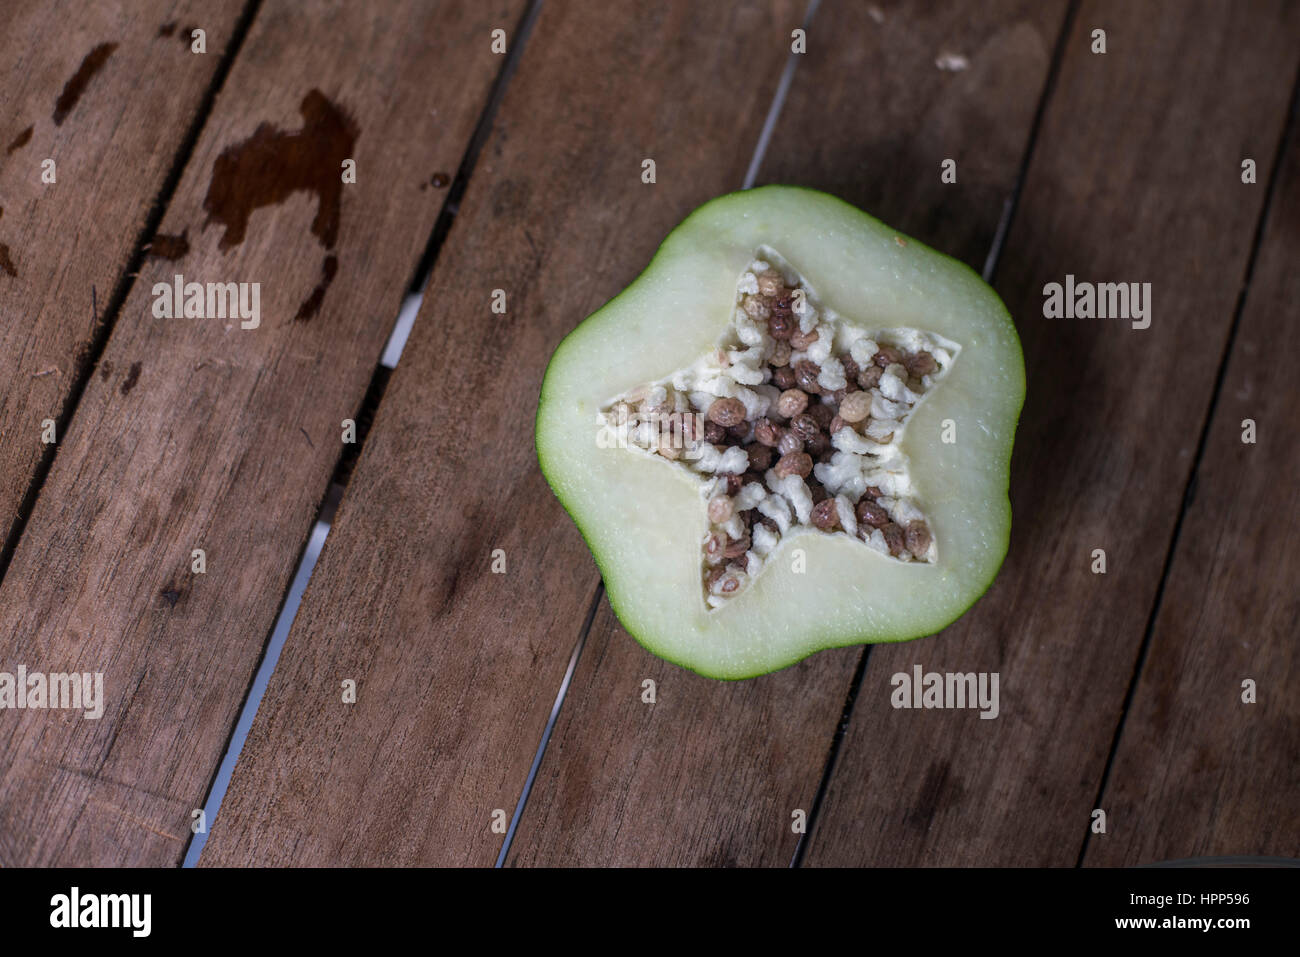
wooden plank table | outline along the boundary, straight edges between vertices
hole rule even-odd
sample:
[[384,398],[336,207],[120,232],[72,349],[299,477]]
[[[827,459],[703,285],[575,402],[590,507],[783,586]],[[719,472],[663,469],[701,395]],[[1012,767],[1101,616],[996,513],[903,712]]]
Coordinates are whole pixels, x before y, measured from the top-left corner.
[[143,245],[154,232],[207,109],[247,24],[240,17],[243,0],[223,0],[205,5],[202,18],[193,17],[197,4],[182,5],[181,13],[211,36],[207,55],[194,55],[175,39],[158,35],[177,7],[171,0],[148,0],[119,10],[70,2],[6,4],[0,14],[0,59],[6,72],[4,101],[0,108],[0,340],[0,530],[0,569],[6,567],[52,454],[52,444],[42,442],[43,422],[54,419],[58,436],[65,428],[129,284],[127,273],[139,267]]
[[[162,235],[187,236],[187,249],[147,260],[128,295],[66,433],[0,589],[0,660],[26,663],[30,670],[104,672],[107,696],[102,720],[66,722],[39,711],[8,712],[0,759],[0,862],[9,863],[178,864],[183,857],[193,809],[200,808],[342,447],[342,422],[356,413],[443,199],[428,183],[433,173],[457,167],[502,60],[480,39],[496,24],[517,20],[523,4],[431,5],[420,0],[389,4],[382,18],[350,3],[286,3],[262,3],[162,220]],[[179,273],[201,282],[260,282],[260,323],[247,330],[242,320],[158,318],[152,289]],[[338,271],[314,314],[304,315],[332,262]],[[441,82],[426,83],[431,60],[448,69]],[[356,162],[356,183],[342,185],[343,160]],[[204,551],[204,572],[195,574],[194,549]],[[133,42],[153,44],[156,27]]]
[[[719,685],[655,659],[627,636],[604,601],[587,636],[588,647],[512,849],[512,863],[571,864],[593,862],[627,865],[787,863],[800,840],[791,826],[794,811],[812,811],[828,747],[854,682],[860,648],[828,651],[784,671],[736,686]],[[938,243],[952,224],[961,223],[945,248],[979,269],[992,246],[1005,199],[1013,188],[1066,4],[1014,3],[954,5],[939,17],[927,10],[903,10],[877,24],[864,4],[827,5],[813,20],[811,50],[799,66],[759,175],[766,182],[799,182],[836,193],[924,241]],[[986,142],[988,153],[972,153],[966,123],[995,120],[1004,126],[1004,136]],[[962,43],[975,67],[953,75],[934,68],[935,52],[954,49]],[[959,160],[962,191],[940,181],[940,164],[955,153]],[[640,698],[641,681],[655,680],[658,701],[650,708]],[[851,85],[835,82],[846,74],[864,77]],[[828,114],[840,119],[830,130],[821,129]],[[986,112],[988,102],[1000,104],[996,118]]]
[[[1299,10],[1281,0],[898,2],[775,0],[615,5],[590,0],[153,2],[63,16],[60,6],[21,0],[1,12],[0,207],[0,670],[104,672],[104,716],[90,722],[51,710],[0,710],[0,864],[179,864],[242,707],[257,710],[200,864],[676,865],[1131,864],[1210,855],[1295,856],[1300,845],[1296,504],[1295,265],[1300,231]],[[837,649],[751,682],[714,683],[649,656],[617,624],[583,541],[536,469],[531,427],[544,366],[560,338],[639,273],[671,226],[708,197],[764,181],[829,190],[988,274],[1014,315],[1025,349],[1029,392],[1012,467],[1012,549],[993,589],[944,634],[903,645]],[[1043,285],[1066,278],[1152,283],[1152,325],[1043,318]],[[1001,715],[892,709],[890,676],[925,670],[1000,673]],[[263,699],[244,701],[330,481],[347,489]],[[156,283],[259,282],[257,319],[158,315]],[[376,367],[404,295],[427,272],[421,310],[391,380]],[[371,421],[358,457],[343,420]]]
[[1300,393],[1294,382],[1300,348],[1290,332],[1300,294],[1300,230],[1300,142],[1293,127],[1280,161],[1251,280],[1242,293],[1241,311],[1202,443],[1200,464],[1186,493],[1184,522],[1155,618],[1151,642],[1102,798],[1127,837],[1116,842],[1099,836],[1089,842],[1085,863],[1116,864],[1198,856],[1297,854],[1296,796],[1300,791],[1300,703],[1290,691],[1300,682],[1295,651],[1300,510],[1295,481],[1277,479],[1300,474],[1298,447],[1275,433],[1245,441],[1248,428],[1273,430],[1300,421]]
[[[1026,356],[1029,397],[1019,427],[1012,474],[1013,542],[1004,568],[990,592],[937,643],[878,647],[871,655],[841,763],[810,846],[809,864],[1073,864],[1090,829],[1100,781],[1159,586],[1197,448],[1267,190],[1241,183],[1241,158],[1257,155],[1265,185],[1285,122],[1290,88],[1267,78],[1297,73],[1296,9],[1282,6],[1244,18],[1225,5],[1082,4],[1075,16],[995,281],[1015,317]],[[1147,330],[1109,321],[1044,319],[1042,289],[1067,275],[1151,282],[1155,313]],[[988,722],[972,711],[903,711],[890,708],[891,675],[925,670],[1000,673],[1001,716]],[[1110,47],[1104,56],[1090,52],[1090,31],[1104,22]],[[1113,819],[1106,839],[1116,843],[1140,839]],[[1093,574],[1093,551],[1106,552],[1106,574]],[[1189,42],[1202,29],[1214,32],[1213,46]]]

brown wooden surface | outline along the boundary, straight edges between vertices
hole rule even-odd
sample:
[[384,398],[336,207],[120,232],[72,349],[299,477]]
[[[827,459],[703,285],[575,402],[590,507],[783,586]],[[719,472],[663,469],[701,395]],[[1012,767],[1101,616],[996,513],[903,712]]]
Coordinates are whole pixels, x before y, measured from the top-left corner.
[[[1275,2],[1248,5],[1084,3],[1078,11],[995,283],[1016,318],[1026,354],[1029,394],[1017,436],[1012,478],[1013,529],[1010,553],[998,580],[974,609],[936,640],[874,648],[825,807],[812,835],[807,864],[1073,865],[1078,857],[1162,570],[1264,199],[1264,189],[1241,184],[1241,160],[1252,155],[1267,165],[1278,145],[1299,50],[1294,43],[1300,8]],[[1151,281],[1154,300],[1153,324],[1141,332],[1115,320],[1042,318],[1043,285],[1070,273],[1090,281]],[[936,671],[999,672],[1002,715],[990,722],[973,711],[892,710],[890,676],[919,664]],[[1099,24],[1107,30],[1107,54],[1089,53],[1090,33]],[[1092,549],[1106,549],[1108,574],[1090,573]],[[1227,742],[1206,741],[1217,753]]]
[[[340,451],[340,421],[355,414],[445,194],[426,185],[434,172],[456,168],[503,58],[490,53],[490,29],[515,24],[524,6],[516,0],[485,4],[390,3],[379,14],[358,3],[268,1],[262,5],[163,221],[162,234],[187,237],[188,250],[174,260],[151,258],[134,286],[65,437],[0,592],[0,659],[40,670],[104,671],[107,703],[103,719],[90,722],[55,711],[6,712],[0,755],[0,864],[176,864],[184,853],[193,808],[200,807]],[[261,281],[261,327],[243,331],[234,320],[154,318],[152,285],[179,272],[196,281]],[[338,274],[311,319],[295,319],[333,254]],[[357,162],[357,178],[334,205],[342,149]],[[193,548],[206,549],[207,574],[189,572]],[[77,192],[79,180],[71,174],[59,188]],[[262,146],[260,155],[240,147],[250,139]],[[244,200],[269,201],[254,210]]]
[[[1300,422],[1300,392],[1295,385],[1300,349],[1295,333],[1296,304],[1300,296],[1300,146],[1293,128],[1231,357],[1142,676],[1101,804],[1108,814],[1108,833],[1090,837],[1086,864],[1132,864],[1193,857],[1239,855],[1300,856],[1300,710],[1295,690],[1300,684],[1296,642],[1300,626],[1300,504],[1295,476],[1300,475],[1300,448],[1294,440],[1295,423]],[[1257,685],[1257,703],[1244,704],[1242,682],[1249,678]],[[1243,420],[1256,422],[1257,444],[1243,444]]]
[[[738,686],[709,681],[656,659],[631,640],[603,601],[512,846],[513,864],[732,865],[788,864],[796,847],[792,812],[810,813],[830,744],[861,649],[853,647],[820,654],[792,668]],[[981,267],[1014,184],[1066,4],[1003,2],[885,10],[879,24],[862,4],[826,4],[810,23],[808,53],[801,59],[759,177],[763,182],[796,182],[834,192],[903,230]],[[959,74],[939,71],[934,60],[943,51],[965,52],[972,66]],[[940,182],[940,163],[949,156],[958,159],[958,186]],[[972,137],[971,124],[997,123],[998,137]],[[641,681],[656,681],[658,703],[641,702]]]
[[[151,0],[119,5],[14,0],[0,6],[0,61],[4,92],[0,107],[0,551],[4,550],[39,462],[50,448],[41,441],[43,419],[63,420],[67,401],[88,370],[110,298],[125,272],[146,221],[220,62],[244,1]],[[158,38],[158,27],[176,14],[190,17],[208,30],[208,54],[195,56],[174,40]],[[56,183],[42,183],[42,161],[54,159]]]
[[[583,542],[539,475],[532,444],[532,419],[546,361],[564,334],[638,273],[668,230],[692,207],[741,181],[785,61],[786,38],[803,10],[794,3],[721,5],[687,3],[629,7],[593,2],[544,5],[431,282],[431,286],[251,732],[203,857],[204,864],[492,864],[504,836],[491,830],[493,810],[512,814],[596,583]],[[508,313],[497,318],[489,310],[493,288],[506,289]],[[348,677],[358,682],[357,703],[340,704],[339,684]],[[657,184],[641,183],[641,162],[649,156],[657,163]],[[492,550],[505,550],[507,573],[491,574]]]
[[[647,655],[597,597],[591,556],[537,471],[530,434],[543,367],[560,338],[643,269],[666,232],[700,202],[741,184],[807,2],[543,3],[531,38],[517,36],[527,0],[138,2],[125,5],[7,3],[0,18],[0,537],[0,628],[0,670],[104,670],[108,710],[99,722],[56,711],[0,711],[0,864],[177,864],[332,474],[349,489],[203,855],[204,864],[491,864],[503,843],[492,816],[513,814],[572,650],[584,648],[507,858],[511,864],[786,864],[795,848],[791,811],[812,811],[861,649],[839,649],[751,682],[713,683]],[[825,188],[980,270],[991,247],[1001,250],[996,280],[1024,339],[1030,389],[1013,459],[1011,553],[991,592],[940,637],[872,650],[803,859],[807,865],[1056,864],[1132,864],[1200,855],[1299,854],[1297,658],[1294,334],[1300,153],[1286,114],[1297,74],[1300,7],[1277,0],[1126,3],[1013,0],[979,3],[824,0],[757,178]],[[438,254],[420,317],[353,471],[340,471],[339,420],[357,415],[405,288],[427,246]],[[914,666],[1001,674],[1001,716],[890,708],[891,675]],[[1153,282],[1153,325],[1042,318],[1042,286],[1069,273],[1082,280]],[[189,280],[261,282],[263,324],[153,317],[152,284],[180,272]],[[490,52],[494,27],[523,52],[444,247],[434,224],[506,57]],[[1288,121],[1292,142],[1272,192],[1273,161]],[[994,237],[1025,171],[1005,247]],[[1108,812],[1108,834],[1086,836],[1095,803]],[[336,179],[341,155],[358,160],[356,185]],[[60,421],[58,446],[39,443],[43,418]],[[207,29],[208,54],[189,53],[189,30]],[[58,160],[58,184],[39,183],[42,158]],[[942,159],[958,161],[958,184],[939,182]],[[1094,547],[1107,550],[1107,575],[1089,572]],[[207,574],[188,571],[194,547],[207,550]],[[1246,417],[1258,421],[1258,445],[1239,441]],[[1258,162],[1258,184],[1240,182],[1244,157]],[[1241,703],[1242,679],[1258,682],[1258,704]],[[1107,30],[1107,54],[1088,52],[1095,28]],[[1022,166],[1051,65],[1044,115]],[[509,296],[505,317],[488,310],[496,288]],[[644,158],[657,161],[657,184],[640,182]],[[357,681],[357,703],[340,701],[342,680]]]

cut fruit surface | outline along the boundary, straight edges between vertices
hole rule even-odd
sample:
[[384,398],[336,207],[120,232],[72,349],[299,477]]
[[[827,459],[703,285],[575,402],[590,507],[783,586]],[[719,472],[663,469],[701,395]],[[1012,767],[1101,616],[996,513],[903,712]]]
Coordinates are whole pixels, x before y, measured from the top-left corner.
[[915,406],[947,371],[960,347],[951,341],[913,329],[866,331],[822,304],[804,278],[778,254],[766,248],[739,278],[731,330],[717,349],[661,382],[636,387],[604,410],[599,444],[634,449],[677,463],[698,480],[710,525],[702,546],[702,590],[711,609],[738,597],[787,535],[810,529],[844,535],[897,560],[934,562],[937,549],[915,495],[901,439]]
[[538,411],[536,439],[542,470],[591,547],[619,621],[651,652],[711,677],[741,678],[776,670],[825,647],[916,638],[937,631],[959,616],[989,586],[1006,552],[1010,523],[1007,483],[1014,430],[1024,395],[1023,360],[1014,327],[999,298],[968,267],[905,237],[830,195],[793,187],[767,187],[721,197],[700,208],[674,230],[640,278],[566,337],[548,367]]

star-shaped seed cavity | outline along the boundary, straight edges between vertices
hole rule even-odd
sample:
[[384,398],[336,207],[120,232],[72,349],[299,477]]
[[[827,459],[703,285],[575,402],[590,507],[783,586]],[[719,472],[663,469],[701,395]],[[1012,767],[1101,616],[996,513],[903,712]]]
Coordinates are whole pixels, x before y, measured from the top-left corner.
[[759,575],[783,538],[801,534],[841,535],[896,561],[933,563],[939,548],[916,493],[900,440],[917,406],[949,371],[961,347],[941,336],[910,328],[875,329],[841,316],[821,302],[802,276],[776,251],[763,246],[738,281],[733,318],[715,350],[658,382],[646,383],[612,400],[601,412],[601,441],[672,462],[697,480],[709,524],[699,555],[702,598],[714,610],[738,596]]

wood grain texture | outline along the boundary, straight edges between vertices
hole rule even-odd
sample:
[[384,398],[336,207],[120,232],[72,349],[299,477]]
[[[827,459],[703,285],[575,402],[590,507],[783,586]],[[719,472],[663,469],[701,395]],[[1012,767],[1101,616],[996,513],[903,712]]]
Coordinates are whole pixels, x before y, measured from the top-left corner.
[[[808,864],[1072,865],[1077,858],[1168,549],[1263,200],[1263,190],[1242,187],[1241,159],[1274,156],[1297,63],[1297,8],[1279,3],[1112,3],[1080,5],[996,282],[1018,323],[1026,355],[1029,391],[1012,462],[1012,545],[1000,577],[974,609],[937,639],[873,649],[839,764],[811,839]],[[972,710],[893,710],[890,677],[918,664],[927,670],[1000,673],[1000,717],[985,721]],[[1151,328],[1137,331],[1121,320],[1043,318],[1043,286],[1071,273],[1086,281],[1152,282]],[[1089,52],[1091,30],[1107,31],[1108,53]],[[1091,574],[1092,550],[1106,549],[1107,574]]]
[[[597,581],[581,538],[545,484],[536,465],[531,426],[546,361],[565,333],[639,273],[668,229],[699,203],[741,181],[786,58],[781,51],[801,9],[793,3],[611,5],[594,1],[544,5],[435,270],[410,341],[396,371],[243,752],[202,860],[203,864],[492,864],[503,838],[491,830],[493,811],[512,814]],[[340,704],[339,682],[357,681],[357,703]],[[493,288],[506,290],[507,314],[490,312]],[[641,183],[642,159],[657,163],[657,183]],[[495,549],[505,552],[505,574],[490,573]],[[755,57],[755,48],[767,42],[778,52]]]
[[[0,744],[0,864],[176,864],[184,851],[191,815],[202,803],[340,450],[341,420],[355,414],[444,196],[427,185],[433,172],[456,168],[503,59],[490,53],[490,29],[515,23],[523,9],[519,0],[467,5],[409,0],[375,9],[353,2],[264,2],[162,222],[164,234],[187,237],[188,251],[175,260],[150,259],[131,293],[68,431],[0,592],[0,660],[43,671],[102,671],[107,709],[98,722],[55,711],[6,712]],[[222,318],[157,318],[152,288],[179,273],[198,282],[261,282],[261,325],[250,331]],[[338,274],[309,320],[295,319],[333,255]],[[338,191],[343,146],[357,162],[357,182]],[[206,550],[206,574],[190,573],[193,548]]]
[[[621,626],[603,598],[509,854],[511,866],[753,866],[789,863],[799,836],[792,830],[795,812],[810,813],[833,730],[840,716],[859,650],[855,648],[824,653],[777,673],[741,682],[722,682],[697,675],[650,655]],[[655,701],[647,704],[642,697],[646,679],[655,682]]]
[[[75,385],[87,371],[110,297],[125,272],[153,204],[165,181],[229,40],[245,0],[215,0],[211,3],[150,0],[121,5],[13,0],[0,6],[0,64],[4,64],[3,97],[0,101],[0,373],[0,548],[18,522],[20,508],[47,446],[41,440],[43,419],[63,420]],[[159,38],[158,28],[174,16],[203,24],[208,33],[208,54],[195,56],[175,39]],[[54,159],[55,183],[42,182],[42,162]]]
[[[1067,6],[1064,0],[923,3],[901,2],[865,4],[828,0],[820,8],[810,30],[808,53],[800,59],[793,85],[758,181],[804,185],[829,191],[980,271],[983,267],[1024,156],[1034,113],[1039,103]],[[957,183],[945,184],[940,181],[941,164],[950,157],[957,163]],[[936,62],[946,55],[965,58],[962,69],[940,69]]]
[[[809,814],[861,648],[824,652],[779,673],[737,685],[704,679],[652,657],[629,638],[603,601],[513,843],[510,861],[520,865],[786,865],[799,839],[791,825],[794,810]],[[863,4],[824,4],[809,28],[807,53],[801,60],[758,179],[824,188],[979,267],[992,243],[1004,201],[1011,192],[1066,5],[1004,2],[925,7],[883,4],[879,23]],[[956,74],[939,71],[934,60],[943,51],[963,49],[972,59],[972,69]],[[940,163],[947,156],[958,157],[960,187],[940,183]],[[645,678],[656,680],[658,702],[643,704],[639,687]],[[996,116],[1000,136],[975,138],[968,134]]]
[[[1101,804],[1108,814],[1108,833],[1090,836],[1085,863],[1133,865],[1182,858],[1231,855],[1300,856],[1300,703],[1294,691],[1300,686],[1300,547],[1299,447],[1293,438],[1300,413],[1296,376],[1300,355],[1294,324],[1300,289],[1300,147],[1293,132],[1272,203],[1245,306],[1149,650]],[[1257,685],[1257,704],[1244,704],[1242,682],[1249,678]],[[1243,420],[1256,422],[1256,444],[1243,443]],[[1261,184],[1241,187],[1244,192],[1264,189]]]

